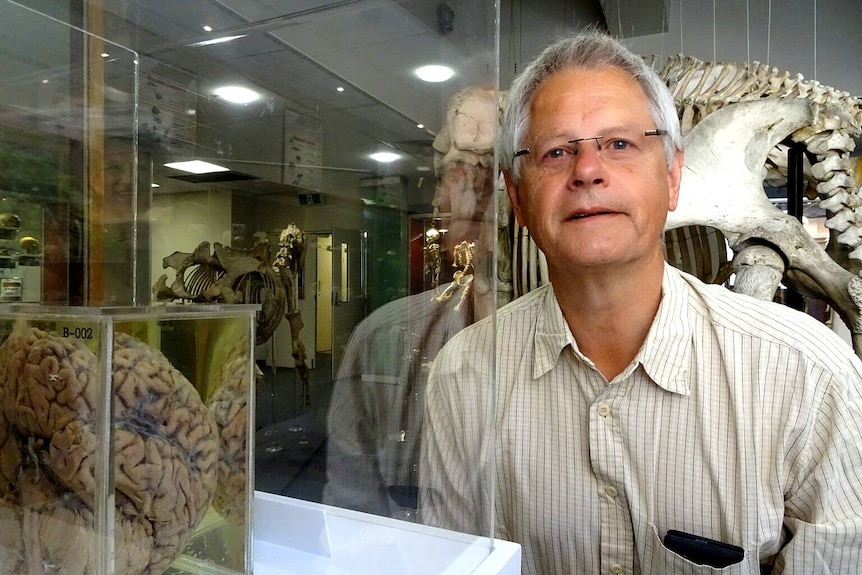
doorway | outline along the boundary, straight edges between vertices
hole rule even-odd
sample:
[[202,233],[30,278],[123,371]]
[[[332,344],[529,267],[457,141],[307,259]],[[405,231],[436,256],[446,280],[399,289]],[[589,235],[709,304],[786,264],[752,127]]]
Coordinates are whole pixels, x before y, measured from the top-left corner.
[[316,234],[317,244],[316,249],[317,279],[315,283],[316,319],[315,354],[321,354],[326,353],[331,354],[332,348],[332,295],[333,291],[332,280],[332,233],[328,234]]

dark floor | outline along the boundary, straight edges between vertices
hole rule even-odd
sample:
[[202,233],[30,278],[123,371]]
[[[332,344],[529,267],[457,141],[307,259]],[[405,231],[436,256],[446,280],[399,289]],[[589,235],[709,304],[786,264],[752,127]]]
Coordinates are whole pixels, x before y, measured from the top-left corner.
[[295,369],[260,366],[264,374],[256,399],[255,489],[319,503],[326,477],[326,420],[332,388],[331,367],[331,355],[317,352],[317,368],[309,371],[307,400]]

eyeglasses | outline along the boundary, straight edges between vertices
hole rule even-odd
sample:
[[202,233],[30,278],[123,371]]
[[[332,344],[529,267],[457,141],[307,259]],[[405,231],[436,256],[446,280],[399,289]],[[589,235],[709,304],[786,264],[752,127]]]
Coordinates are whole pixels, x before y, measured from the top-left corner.
[[528,148],[518,150],[513,154],[514,159],[525,156],[530,165],[546,172],[557,172],[571,168],[578,153],[580,142],[591,141],[595,142],[597,154],[603,161],[617,163],[626,163],[640,159],[644,155],[648,142],[647,138],[651,136],[662,136],[667,135],[667,131],[663,129],[644,130],[636,128],[621,128],[608,134],[594,137],[581,138],[560,142],[560,138],[549,140]]

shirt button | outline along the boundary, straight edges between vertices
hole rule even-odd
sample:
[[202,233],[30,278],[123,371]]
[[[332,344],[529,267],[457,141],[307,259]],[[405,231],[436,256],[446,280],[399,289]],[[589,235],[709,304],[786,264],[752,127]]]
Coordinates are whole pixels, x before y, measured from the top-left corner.
[[609,485],[604,488],[605,493],[606,493],[609,497],[614,498],[618,495],[618,492],[616,488],[610,485]]
[[607,417],[611,413],[611,409],[608,405],[603,403],[598,406],[597,409],[598,414],[603,417]]
[[610,566],[610,572],[614,575],[622,575],[625,571],[625,570],[622,565],[618,564],[614,564]]

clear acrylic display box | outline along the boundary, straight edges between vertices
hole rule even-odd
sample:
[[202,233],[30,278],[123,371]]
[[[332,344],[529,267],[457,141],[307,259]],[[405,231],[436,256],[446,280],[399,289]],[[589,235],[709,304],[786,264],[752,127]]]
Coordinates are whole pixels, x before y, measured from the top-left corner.
[[114,575],[220,573],[251,574],[253,477],[252,442],[254,405],[252,352],[257,305],[182,305],[115,308],[86,308],[9,305],[0,308],[0,574]]

